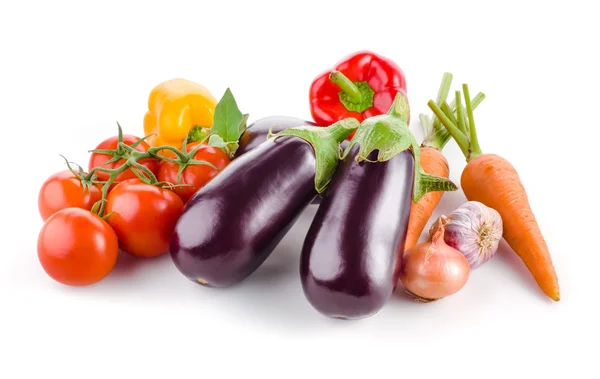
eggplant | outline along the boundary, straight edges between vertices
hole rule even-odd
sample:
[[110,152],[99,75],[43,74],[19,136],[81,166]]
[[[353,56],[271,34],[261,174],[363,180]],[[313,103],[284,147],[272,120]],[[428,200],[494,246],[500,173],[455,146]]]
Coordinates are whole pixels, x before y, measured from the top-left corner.
[[[356,145],[342,163],[325,194],[307,234],[301,256],[301,274],[303,289],[310,303],[319,311],[331,317],[354,319],[371,315],[382,307],[392,294],[397,280],[394,274],[397,262],[397,251],[401,250],[406,237],[411,206],[414,171],[414,156],[408,151],[404,151],[386,162],[376,163],[354,161],[360,147]],[[376,158],[376,151],[369,158]]]
[[310,126],[289,128],[232,161],[229,165],[191,198],[175,226],[170,245],[170,254],[175,265],[182,274],[199,284],[210,287],[227,287],[242,281],[262,264],[293,225],[302,211],[318,193],[324,191],[331,179],[339,161],[340,142],[356,129],[358,121],[351,119],[325,128]]
[[[258,120],[249,125],[239,139],[239,146],[234,155],[234,159],[238,158],[267,140],[269,131],[270,129],[274,133],[278,133],[289,128],[306,125],[317,126],[314,122],[306,121],[300,118],[281,116],[270,116]],[[319,195],[314,198],[311,204],[320,204],[321,200],[321,196]],[[345,149],[349,142],[346,138],[341,144],[341,149]]]
[[308,231],[301,251],[300,274],[303,291],[310,304],[325,316],[344,319],[358,319],[374,315],[384,306],[393,293],[398,281],[399,267],[407,232],[412,201],[432,190],[455,190],[456,186],[448,180],[425,174],[419,164],[419,147],[406,124],[408,117],[408,106],[403,94],[399,94],[387,115],[376,116],[363,121],[345,152],[345,156],[326,192]]
[[270,116],[258,120],[249,125],[239,139],[239,146],[235,152],[234,159],[238,158],[267,140],[268,134],[271,127],[273,133],[277,133],[292,127],[296,127],[306,125],[317,126],[313,123],[299,118],[282,116]]

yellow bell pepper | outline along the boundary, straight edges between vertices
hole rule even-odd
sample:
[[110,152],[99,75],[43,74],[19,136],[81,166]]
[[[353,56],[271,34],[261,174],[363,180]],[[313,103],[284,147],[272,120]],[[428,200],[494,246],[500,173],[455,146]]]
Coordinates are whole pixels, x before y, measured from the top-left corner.
[[217,101],[207,89],[201,85],[185,79],[177,78],[160,83],[151,91],[148,101],[148,110],[144,118],[144,131],[146,136],[150,135],[146,141],[152,146],[169,145],[180,149],[183,141],[193,127],[208,128],[212,127],[215,109]]

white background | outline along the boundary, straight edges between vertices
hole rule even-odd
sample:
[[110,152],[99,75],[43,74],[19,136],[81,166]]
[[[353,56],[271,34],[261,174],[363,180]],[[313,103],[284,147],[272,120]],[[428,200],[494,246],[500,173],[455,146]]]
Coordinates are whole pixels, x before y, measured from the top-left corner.
[[[491,2],[313,1],[285,1],[126,2],[3,1],[0,6],[0,124],[3,159],[1,194],[0,335],[0,378],[36,377],[79,378],[110,377],[212,378],[257,376],[265,378],[379,377],[414,378],[454,375],[466,378],[549,377],[598,377],[598,254],[598,92],[598,13],[589,2]],[[42,223],[37,211],[37,190],[47,175],[64,168],[59,153],[87,166],[87,150],[116,132],[116,120],[130,133],[141,135],[147,97],[154,84],[177,76],[203,83],[219,98],[228,85],[251,120],[276,114],[310,118],[307,93],[312,78],[346,55],[360,49],[369,49],[394,59],[406,73],[415,134],[420,138],[416,114],[427,110],[426,101],[435,95],[444,70],[455,74],[454,88],[467,81],[473,94],[482,90],[488,97],[475,113],[483,151],[498,153],[515,164],[529,193],[531,204],[551,250],[560,281],[562,300],[556,304],[543,296],[518,258],[504,244],[495,258],[475,271],[461,293],[435,303],[417,305],[398,293],[378,315],[356,322],[330,321],[313,310],[303,297],[298,275],[299,248],[316,207],[311,206],[265,264],[241,285],[221,291],[198,287],[179,274],[167,255],[153,260],[122,259],[113,273],[99,284],[85,288],[68,288],[49,279],[37,262],[36,239]],[[464,161],[457,146],[450,142],[444,151],[451,165],[451,176],[458,184]],[[449,212],[466,200],[461,191],[446,195],[435,214]]]

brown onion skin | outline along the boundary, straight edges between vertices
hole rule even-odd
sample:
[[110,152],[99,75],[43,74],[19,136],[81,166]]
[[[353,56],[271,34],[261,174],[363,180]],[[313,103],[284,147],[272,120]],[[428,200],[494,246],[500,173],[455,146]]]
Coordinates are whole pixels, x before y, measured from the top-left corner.
[[470,268],[468,260],[457,250],[447,245],[443,239],[443,225],[440,224],[440,228],[430,241],[419,244],[408,250],[404,253],[400,268],[400,280],[406,289],[420,300],[429,301],[437,300],[454,294],[464,287],[469,278]]

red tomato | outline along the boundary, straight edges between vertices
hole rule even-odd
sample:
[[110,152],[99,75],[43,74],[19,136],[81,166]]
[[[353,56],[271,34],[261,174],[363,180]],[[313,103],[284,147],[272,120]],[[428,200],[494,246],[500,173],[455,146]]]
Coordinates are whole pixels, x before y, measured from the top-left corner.
[[[191,164],[184,169],[181,174],[180,183],[177,179],[177,174],[179,169],[179,165],[167,161],[163,161],[160,166],[157,179],[161,182],[167,182],[173,184],[186,184],[172,189],[185,203],[201,188],[220,172],[207,165]],[[194,155],[193,159],[198,160],[206,161],[212,164],[220,170],[224,169],[230,162],[230,159],[222,149],[203,144]],[[186,145],[188,152],[192,151],[200,142],[195,142]]]
[[42,185],[38,197],[38,209],[43,221],[46,221],[50,216],[58,211],[66,208],[75,207],[90,210],[94,204],[102,198],[101,190],[101,186],[97,185],[93,185],[86,190],[80,181],[69,169],[52,174]]
[[118,255],[118,242],[116,234],[103,219],[89,211],[79,208],[66,208],[55,213],[47,219],[38,236],[37,248],[39,261],[47,274],[55,280],[66,285],[75,286],[89,285],[98,282],[109,274],[116,264]]
[[[114,162],[104,165],[104,164],[113,157],[108,154],[91,153],[88,168],[90,170],[96,167],[103,167],[109,169],[114,169],[118,168],[124,164],[126,160],[120,159]],[[110,150],[116,150],[118,143],[118,136],[113,136],[100,143],[95,149]],[[138,163],[147,167],[156,175],[159,167],[159,163],[157,160],[150,158],[138,160]],[[115,181],[118,182],[138,177],[129,169],[121,173],[116,177]],[[141,139],[132,135],[125,134],[123,137],[123,142],[127,145],[131,145]],[[135,147],[136,150],[142,152],[146,152],[151,146],[144,141]],[[109,179],[109,174],[97,170],[97,175],[100,181],[105,181]],[[115,187],[112,185],[111,189]]]
[[180,198],[171,191],[152,185],[143,183],[138,179],[131,179],[120,183],[107,195],[106,214],[114,213],[108,217],[107,221],[114,229],[118,237],[122,250],[141,257],[152,257],[160,255],[168,251],[171,236],[176,223],[184,208],[184,204]]

